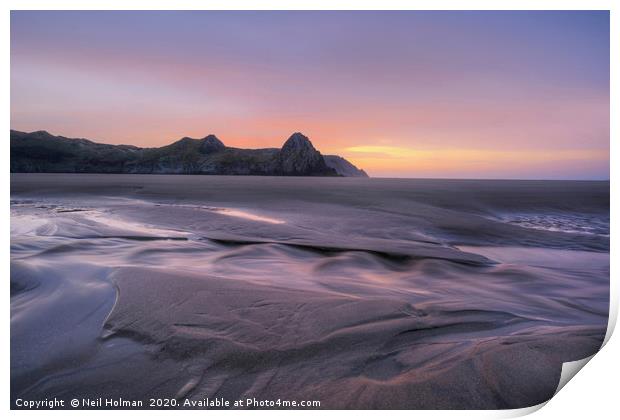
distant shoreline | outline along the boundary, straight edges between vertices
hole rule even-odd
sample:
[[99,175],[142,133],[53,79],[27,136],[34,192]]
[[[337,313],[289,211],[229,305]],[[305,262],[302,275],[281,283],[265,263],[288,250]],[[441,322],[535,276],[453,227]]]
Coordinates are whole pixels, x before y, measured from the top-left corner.
[[243,149],[227,146],[212,133],[200,139],[185,137],[166,146],[155,148],[141,148],[136,146],[103,144],[80,138],[70,138],[53,135],[43,130],[28,133],[11,130],[10,147],[12,173],[76,173],[163,174],[304,176],[368,177],[365,171],[348,162],[345,158],[335,155],[324,155],[314,148],[308,137],[298,132],[294,133],[286,140],[281,148]]
[[[412,180],[435,181],[458,181],[512,182],[565,182],[610,183],[609,179],[605,180],[593,179],[535,179],[513,178],[442,178],[420,177],[396,177],[374,176],[368,176],[367,179],[390,180]],[[285,178],[320,178],[323,176],[284,175],[263,175],[241,174],[237,175],[223,174],[212,174],[194,173],[190,174],[180,173],[134,173],[112,172],[15,172],[11,171],[10,175],[27,174],[86,175],[168,175],[191,176],[206,176],[231,177],[235,176],[246,177],[262,177]],[[351,178],[343,176],[324,176],[330,178]]]

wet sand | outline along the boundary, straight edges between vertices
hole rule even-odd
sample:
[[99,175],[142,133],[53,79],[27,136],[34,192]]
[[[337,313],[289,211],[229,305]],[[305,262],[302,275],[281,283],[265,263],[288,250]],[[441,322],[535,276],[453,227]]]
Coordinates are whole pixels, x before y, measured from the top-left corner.
[[321,408],[520,408],[543,402],[552,396],[559,381],[562,362],[584,358],[597,351],[606,332],[609,299],[609,183],[285,178],[253,177],[21,174],[12,176],[11,305],[11,398],[173,398],[199,401],[205,398],[321,400]]

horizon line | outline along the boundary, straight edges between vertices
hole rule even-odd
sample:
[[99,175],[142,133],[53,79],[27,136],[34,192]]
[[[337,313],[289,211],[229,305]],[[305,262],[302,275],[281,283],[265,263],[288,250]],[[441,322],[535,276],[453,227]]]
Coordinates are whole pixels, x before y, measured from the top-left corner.
[[174,173],[122,173],[100,172],[10,172],[10,175],[54,174],[61,175],[118,175],[141,176],[202,176],[225,177],[253,177],[276,178],[280,179],[289,178],[308,178],[315,179],[319,178],[360,180],[363,179],[405,180],[450,181],[515,181],[538,182],[610,182],[610,179],[571,179],[549,178],[453,178],[429,177],[388,177],[384,176],[352,177],[305,176],[288,175],[284,176],[278,175],[240,175],[218,174],[196,174]]
[[[367,174],[368,178],[391,179],[445,180],[498,181],[572,181],[595,182],[610,182],[610,178],[537,178],[523,178],[517,177],[513,178],[479,177],[461,177],[457,178],[453,177],[429,176],[430,177],[420,176],[411,177],[407,176],[372,176],[368,173],[369,169],[365,169],[360,166]],[[183,136],[177,139],[171,139],[169,143],[159,146],[152,146],[148,147],[125,143],[114,144],[106,142],[106,140],[93,139],[84,137],[67,137],[61,134],[54,134],[44,129],[29,131],[15,129],[10,127],[10,131],[19,132],[29,134],[40,132],[44,132],[55,137],[63,137],[70,140],[87,140],[96,143],[112,146],[128,146],[140,149],[147,149],[165,147],[187,138],[195,140],[200,140],[209,136],[214,136],[223,143],[228,148],[254,150],[280,148],[283,146],[278,146],[255,148],[242,148],[226,145],[216,134],[211,133],[202,138],[195,138],[187,136]],[[298,133],[304,135],[313,146],[310,136],[305,135],[301,131],[297,130],[288,136],[290,137]],[[241,176],[270,176],[268,175],[238,175]],[[344,157],[341,153],[331,155]],[[324,154],[319,151],[323,156],[329,156],[329,153]],[[213,175],[216,176],[235,176],[233,175]],[[43,172],[30,172],[33,173],[45,173]],[[196,176],[201,174],[192,174]]]

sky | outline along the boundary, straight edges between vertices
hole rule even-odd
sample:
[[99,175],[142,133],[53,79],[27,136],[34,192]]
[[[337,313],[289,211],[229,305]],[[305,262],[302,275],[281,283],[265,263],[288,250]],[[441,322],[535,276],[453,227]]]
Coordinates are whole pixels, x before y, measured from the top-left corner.
[[376,177],[567,179],[609,179],[609,12],[603,11],[135,11],[11,11],[11,128],[22,131],[45,130],[57,135],[86,138],[105,143],[150,147],[166,145],[185,136],[199,138],[215,133],[227,146],[248,148],[279,147],[293,132],[302,131],[323,154],[339,154]]

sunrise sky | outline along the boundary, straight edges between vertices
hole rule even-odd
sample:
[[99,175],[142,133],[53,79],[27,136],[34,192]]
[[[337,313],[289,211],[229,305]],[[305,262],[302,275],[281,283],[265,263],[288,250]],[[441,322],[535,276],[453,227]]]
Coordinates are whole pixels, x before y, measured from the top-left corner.
[[11,13],[11,128],[23,131],[45,130],[58,135],[87,138],[105,143],[161,146],[185,136],[200,138],[213,132],[228,146],[256,148],[279,147],[295,130],[305,133],[322,153],[342,155],[374,176],[472,178],[609,179],[609,12],[386,12],[215,12],[111,12],[20,11]]

